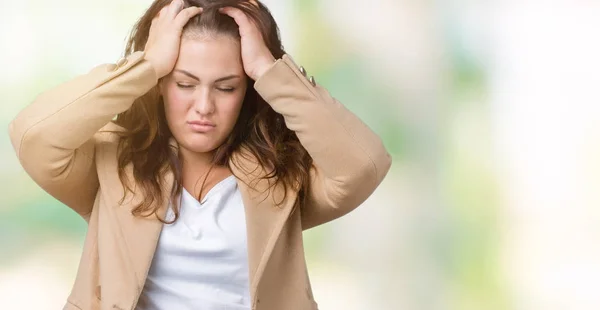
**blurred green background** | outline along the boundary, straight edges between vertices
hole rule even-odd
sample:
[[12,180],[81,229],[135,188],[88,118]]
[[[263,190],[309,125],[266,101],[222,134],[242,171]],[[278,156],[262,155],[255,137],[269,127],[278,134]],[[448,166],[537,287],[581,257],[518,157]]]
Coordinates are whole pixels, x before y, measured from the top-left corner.
[[[600,309],[600,266],[600,191],[600,110],[598,42],[600,3],[592,1],[539,3],[535,1],[422,1],[400,0],[347,1],[337,0],[264,0],[277,19],[287,52],[343,103],[379,134],[393,157],[393,167],[383,184],[360,208],[339,220],[305,232],[306,251],[315,297],[321,309],[501,310]],[[151,1],[145,0],[86,2],[70,0],[12,2],[0,0],[0,124],[6,129],[10,120],[39,93],[87,71],[97,64],[115,62],[121,57],[127,33]],[[76,272],[86,226],[76,214],[39,189],[22,170],[6,135],[0,135],[0,164],[2,168],[0,195],[0,303],[4,309],[60,309],[67,297]]]

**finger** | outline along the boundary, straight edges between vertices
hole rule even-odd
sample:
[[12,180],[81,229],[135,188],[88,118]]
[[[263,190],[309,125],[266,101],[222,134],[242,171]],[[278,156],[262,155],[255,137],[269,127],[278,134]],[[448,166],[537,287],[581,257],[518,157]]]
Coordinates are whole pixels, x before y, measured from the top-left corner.
[[172,0],[172,2],[167,6],[168,14],[166,14],[172,18],[170,19],[174,19],[182,9],[183,7],[183,0]]
[[177,16],[174,21],[175,25],[179,28],[182,29],[187,23],[191,18],[203,11],[203,8],[199,7],[195,7],[193,6],[182,10]]
[[240,28],[246,28],[250,26],[251,26],[250,22],[247,16],[244,12],[239,9],[231,7],[226,7],[219,9],[220,12],[229,16],[233,18]]
[[[152,34],[154,34],[156,28],[158,28],[162,20],[162,18],[160,18],[160,13],[156,15],[151,22],[150,28],[149,31],[149,41],[153,38]],[[163,16],[166,14],[162,14]],[[162,13],[162,10],[161,11]]]
[[159,23],[160,22],[164,20],[166,16],[171,16],[171,12],[172,8],[177,1],[180,1],[178,0],[173,0],[167,5],[161,8],[154,18],[153,17],[153,22]]
[[168,12],[170,5],[167,5],[165,6],[159,10],[159,12],[154,16],[153,21],[158,21],[163,19],[165,15],[168,15]]
[[154,29],[158,26],[156,26],[158,22],[158,19],[156,18],[154,18],[151,23],[149,31],[149,34],[153,34],[154,33]]

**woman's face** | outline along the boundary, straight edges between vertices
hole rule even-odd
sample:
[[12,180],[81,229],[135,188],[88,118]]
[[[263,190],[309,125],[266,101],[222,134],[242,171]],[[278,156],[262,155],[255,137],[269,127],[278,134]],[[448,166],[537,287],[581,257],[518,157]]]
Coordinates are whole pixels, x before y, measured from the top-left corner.
[[169,128],[180,146],[192,152],[199,153],[211,152],[221,145],[231,133],[239,115],[246,92],[247,80],[242,63],[239,41],[226,36],[204,37],[200,39],[196,38],[188,38],[182,37],[179,57],[173,71],[162,79],[159,85],[164,101],[166,117]]

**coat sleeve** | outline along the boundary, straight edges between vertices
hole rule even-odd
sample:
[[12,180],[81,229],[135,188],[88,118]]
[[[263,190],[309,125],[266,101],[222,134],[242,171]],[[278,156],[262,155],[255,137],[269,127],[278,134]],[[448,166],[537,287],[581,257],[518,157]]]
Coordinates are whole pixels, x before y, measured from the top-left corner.
[[284,55],[256,82],[255,89],[271,106],[275,111],[283,115],[288,128],[296,133],[298,138],[313,160],[313,166],[310,171],[310,186],[307,204],[301,209],[303,230],[331,221],[353,210],[368,198],[382,181],[391,166],[391,158],[382,143],[381,139],[356,116],[330,95],[327,90],[315,83],[314,85],[307,79],[288,55]]
[[33,180],[48,193],[86,218],[91,212],[99,184],[95,160],[95,146],[93,137],[99,130],[110,122],[117,114],[125,111],[133,104],[134,100],[149,91],[158,82],[152,65],[143,58],[144,52],[136,52],[121,60],[116,64],[107,64],[96,67],[89,72],[39,95],[32,103],[19,113],[9,126],[9,134],[20,163]]

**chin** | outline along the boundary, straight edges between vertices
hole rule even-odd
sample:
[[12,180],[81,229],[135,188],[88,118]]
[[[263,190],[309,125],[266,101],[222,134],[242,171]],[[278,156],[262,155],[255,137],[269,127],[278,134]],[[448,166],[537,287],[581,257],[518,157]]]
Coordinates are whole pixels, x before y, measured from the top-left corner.
[[212,139],[208,137],[186,137],[180,145],[190,151],[197,153],[206,153],[211,152],[215,150],[223,143],[225,139]]

